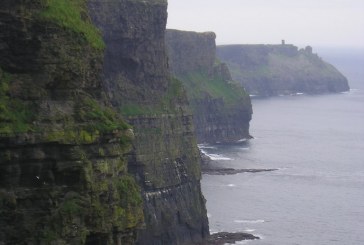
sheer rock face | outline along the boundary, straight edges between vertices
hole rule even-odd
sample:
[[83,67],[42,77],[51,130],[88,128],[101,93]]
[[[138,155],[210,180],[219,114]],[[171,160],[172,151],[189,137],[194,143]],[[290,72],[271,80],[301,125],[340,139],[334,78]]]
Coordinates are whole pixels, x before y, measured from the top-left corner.
[[117,1],[102,1],[90,0],[88,4],[90,9],[93,22],[101,31],[106,45],[103,74],[105,88],[113,106],[117,108],[134,128],[135,138],[133,145],[133,150],[128,156],[129,171],[135,176],[142,188],[145,216],[145,228],[139,230],[137,244],[193,244],[199,242],[208,235],[208,223],[206,214],[205,201],[200,190],[200,160],[193,127],[192,117],[188,110],[188,102],[183,88],[179,81],[171,78],[168,68],[164,40],[167,15],[167,2],[158,0],[148,1],[121,0]]
[[304,49],[298,50],[298,48],[292,45],[225,45],[217,47],[217,56],[228,65],[234,79],[242,84],[247,90],[251,94],[262,96],[286,95],[300,93],[314,94],[342,92],[349,90],[348,80],[331,65],[325,62],[318,56],[312,53],[312,48],[309,46]]
[[171,71],[178,76],[193,72],[199,72],[203,71],[210,75],[213,75],[214,67],[216,60],[216,46],[215,41],[216,37],[215,33],[211,32],[198,33],[194,32],[183,31],[175,30],[167,30],[166,38],[166,42],[168,49],[169,63]]
[[[98,33],[89,21],[85,5],[71,6],[78,17],[71,27],[58,19],[74,17],[61,15],[65,12],[51,11],[61,6],[51,1],[21,1],[5,0],[0,4],[0,227],[0,244],[131,244],[135,242],[137,228],[143,224],[143,211],[140,190],[134,179],[127,172],[127,163],[124,154],[130,150],[129,140],[134,136],[128,126],[109,105],[107,100],[103,99],[100,75],[102,70],[102,50],[89,40],[81,27],[87,27],[90,32]],[[94,41],[100,41],[96,34]]]
[[244,138],[249,138],[249,123],[251,119],[252,110],[250,98],[243,88],[234,83],[227,65],[218,61],[216,57],[216,53],[215,34],[210,32],[203,33],[189,32],[174,30],[167,30],[166,39],[170,68],[175,76],[182,81],[185,87],[189,98],[191,109],[193,111],[197,137],[199,142],[216,143],[216,142],[227,143],[232,143]]

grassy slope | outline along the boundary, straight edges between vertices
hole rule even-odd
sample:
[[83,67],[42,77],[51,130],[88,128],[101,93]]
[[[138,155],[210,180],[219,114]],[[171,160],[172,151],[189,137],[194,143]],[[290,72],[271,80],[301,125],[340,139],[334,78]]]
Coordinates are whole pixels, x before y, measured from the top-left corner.
[[40,13],[40,17],[49,20],[53,21],[59,25],[65,28],[73,31],[77,33],[82,33],[87,41],[96,49],[104,49],[105,45],[103,41],[100,33],[98,29],[94,26],[91,23],[87,17],[86,10],[86,0],[41,0],[44,7],[44,10]]
[[267,62],[263,62],[261,65],[257,65],[247,68],[241,68],[238,64],[231,62],[227,62],[231,71],[233,77],[240,81],[247,82],[264,79],[270,80],[272,79],[285,80],[289,80],[293,81],[301,78],[306,79],[319,80],[323,78],[334,78],[338,75],[338,71],[332,66],[321,60],[318,56],[301,52],[297,53],[297,55],[291,57],[272,52],[266,58]]
[[182,80],[183,80],[189,97],[191,100],[198,99],[202,99],[207,94],[214,98],[222,98],[227,106],[231,106],[235,105],[237,101],[243,98],[247,98],[248,95],[243,88],[236,84],[232,82],[227,82],[221,79],[217,78],[210,78],[206,75],[202,73],[192,73],[187,75],[180,78]]

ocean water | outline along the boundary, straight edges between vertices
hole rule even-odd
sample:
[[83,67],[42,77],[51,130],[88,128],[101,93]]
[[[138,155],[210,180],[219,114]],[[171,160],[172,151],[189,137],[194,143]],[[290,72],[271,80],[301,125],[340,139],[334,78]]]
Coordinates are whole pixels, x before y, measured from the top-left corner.
[[214,164],[239,169],[277,168],[272,172],[249,173],[221,176],[203,175],[202,187],[206,200],[211,232],[227,231],[232,232],[243,231],[260,236],[262,240],[242,242],[241,244],[262,245],[272,244],[283,245],[303,244],[314,245],[338,244],[343,245],[355,245],[364,244],[364,96],[364,82],[364,78],[343,68],[346,76],[355,84],[350,92],[346,93],[316,96],[303,95],[279,97],[267,99],[253,100],[254,115],[251,124],[251,133],[255,138],[239,145],[229,146],[224,145],[202,146],[204,151],[213,156]]

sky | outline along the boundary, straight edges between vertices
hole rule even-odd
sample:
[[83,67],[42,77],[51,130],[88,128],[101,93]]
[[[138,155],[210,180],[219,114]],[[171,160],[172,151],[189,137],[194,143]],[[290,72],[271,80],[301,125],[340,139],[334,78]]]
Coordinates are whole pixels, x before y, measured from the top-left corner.
[[316,47],[341,47],[364,48],[364,0],[168,0],[168,17],[167,28],[201,32],[212,31],[217,34],[216,44],[273,44],[280,43],[283,38],[287,43],[302,47],[309,45]]

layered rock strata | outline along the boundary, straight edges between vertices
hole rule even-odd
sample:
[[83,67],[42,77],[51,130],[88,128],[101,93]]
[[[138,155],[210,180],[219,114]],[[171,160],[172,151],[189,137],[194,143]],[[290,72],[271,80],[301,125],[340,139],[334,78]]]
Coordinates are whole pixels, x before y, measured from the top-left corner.
[[127,163],[124,154],[130,150],[133,133],[129,126],[109,105],[102,92],[101,74],[104,44],[98,30],[90,23],[86,8],[85,1],[53,0],[41,1],[22,1],[4,0],[0,6],[0,225],[0,244],[133,244],[136,240],[136,229],[144,224],[141,191],[134,179],[127,171]]
[[103,74],[105,87],[111,102],[134,128],[135,138],[133,145],[133,150],[129,155],[129,168],[142,187],[145,215],[145,228],[139,231],[137,244],[193,244],[200,241],[208,235],[208,223],[206,215],[205,201],[202,195],[200,187],[200,159],[195,137],[191,113],[188,110],[188,104],[184,89],[178,80],[171,78],[168,68],[164,40],[167,15],[167,2],[158,0],[146,1],[125,0],[113,1],[102,1],[90,0],[89,5],[92,15],[92,19],[101,31],[106,45]]
[[242,139],[250,138],[249,131],[249,123],[251,119],[252,109],[250,99],[248,95],[243,88],[235,83],[232,79],[228,68],[225,63],[220,63],[216,57],[216,53],[215,34],[210,32],[203,33],[189,32],[174,30],[167,30],[166,41],[168,52],[170,69],[177,78],[182,81],[188,95],[192,112],[193,112],[197,138],[200,143],[227,143],[236,142]]
[[316,54],[312,54],[312,49],[309,45],[304,49],[299,49],[292,45],[283,44],[281,45],[230,45],[218,46],[217,51],[217,55],[222,61],[226,62],[230,69],[233,78],[241,83],[251,95],[265,96],[288,95],[300,93],[316,94],[342,92],[349,90],[348,81],[336,68],[324,61]]

